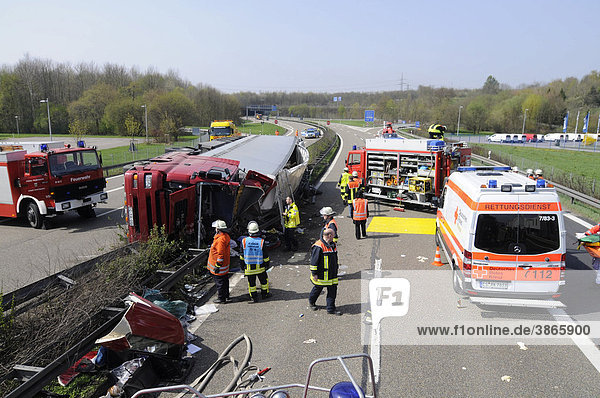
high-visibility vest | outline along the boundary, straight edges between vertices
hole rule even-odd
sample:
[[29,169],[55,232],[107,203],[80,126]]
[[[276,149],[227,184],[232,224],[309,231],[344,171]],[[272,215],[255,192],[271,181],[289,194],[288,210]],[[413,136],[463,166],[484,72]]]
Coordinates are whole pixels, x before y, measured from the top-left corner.
[[339,182],[340,188],[340,192],[343,198],[346,195],[348,182],[349,182],[349,178],[351,175],[350,173],[346,172],[344,172],[341,176]]
[[284,227],[287,228],[296,228],[299,224],[300,223],[299,212],[297,205],[294,203],[290,204],[284,213],[285,219]]
[[338,284],[338,262],[337,251],[335,243],[327,245],[321,240],[317,240],[312,246],[312,250],[317,250],[320,252],[318,258],[318,263],[310,266],[311,274],[311,282],[316,285],[327,286]]
[[245,269],[244,271],[245,275],[254,275],[259,274],[265,271],[265,263],[269,261],[269,257],[265,259],[263,250],[264,240],[263,238],[250,236],[243,239],[242,242],[242,255],[240,255],[240,259],[245,263]]
[[207,267],[211,274],[220,276],[225,275],[229,272],[230,258],[230,238],[228,234],[224,232],[220,232],[215,235],[209,252],[209,256],[207,264]]
[[332,217],[331,219],[327,220],[321,232],[321,236],[322,238],[322,234],[325,229],[330,229],[334,230],[335,233],[333,241],[337,243],[338,239],[338,228],[336,220]]
[[368,201],[363,198],[359,198],[354,200],[353,205],[353,220],[366,220],[367,218],[367,209]]
[[594,226],[584,233],[587,235],[591,235],[596,234],[600,231],[600,224],[598,224]]
[[360,182],[359,181],[355,179],[355,180],[349,182],[347,188],[347,202],[348,204],[352,204],[354,200],[360,186]]

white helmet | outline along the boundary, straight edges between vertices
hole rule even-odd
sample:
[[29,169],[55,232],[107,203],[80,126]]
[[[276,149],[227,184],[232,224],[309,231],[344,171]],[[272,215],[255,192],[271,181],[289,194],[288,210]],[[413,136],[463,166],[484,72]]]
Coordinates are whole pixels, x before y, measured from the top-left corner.
[[217,220],[212,223],[212,227],[214,227],[219,230],[222,230],[227,229],[227,225],[226,225],[225,221],[221,220]]
[[349,168],[348,167],[344,167],[343,171],[348,172],[349,170]]
[[526,172],[528,174],[533,174],[533,169],[527,169]]
[[258,223],[254,221],[250,221],[247,226],[248,232],[251,234],[260,232]]
[[352,174],[353,177],[358,177],[358,175],[357,171],[353,171]]
[[320,210],[320,214],[323,216],[327,216],[334,215],[335,213],[331,207],[324,207]]
[[535,172],[536,175],[542,175],[543,173],[541,169],[536,169]]

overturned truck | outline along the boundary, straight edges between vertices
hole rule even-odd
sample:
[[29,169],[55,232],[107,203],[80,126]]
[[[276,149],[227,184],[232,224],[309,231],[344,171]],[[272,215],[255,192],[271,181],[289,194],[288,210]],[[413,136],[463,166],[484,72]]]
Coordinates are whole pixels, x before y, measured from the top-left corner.
[[199,248],[205,240],[211,238],[211,223],[217,219],[225,220],[232,229],[243,230],[249,220],[257,220],[263,229],[281,223],[281,210],[286,196],[293,196],[301,185],[309,159],[308,151],[295,137],[254,135],[223,143],[204,153],[201,148],[182,150],[167,153],[142,164],[135,165],[125,173],[125,207],[129,241],[146,240],[154,225],[164,226],[169,234],[182,235],[195,242]]

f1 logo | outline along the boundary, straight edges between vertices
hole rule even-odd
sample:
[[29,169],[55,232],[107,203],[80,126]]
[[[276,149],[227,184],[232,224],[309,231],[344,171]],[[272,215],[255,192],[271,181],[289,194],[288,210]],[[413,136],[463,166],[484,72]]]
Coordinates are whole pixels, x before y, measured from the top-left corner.
[[371,308],[373,325],[379,324],[381,319],[388,317],[399,317],[407,314],[409,307],[410,285],[409,281],[404,278],[376,278],[369,281],[369,299]]

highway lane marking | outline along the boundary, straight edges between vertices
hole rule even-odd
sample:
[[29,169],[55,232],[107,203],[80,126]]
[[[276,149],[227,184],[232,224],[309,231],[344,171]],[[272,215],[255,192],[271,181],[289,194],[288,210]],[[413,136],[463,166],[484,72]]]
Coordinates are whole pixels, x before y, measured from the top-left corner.
[[110,180],[118,178],[123,178],[123,175],[117,175],[119,176],[115,176],[106,178],[106,180]]
[[106,193],[109,193],[114,192],[118,190],[124,189],[124,187],[122,186],[120,187],[106,191]]
[[121,207],[114,209],[98,214],[97,213],[97,217],[103,216],[109,214],[123,209],[124,207],[125,206],[121,206]]
[[[371,325],[371,335],[370,354],[373,364],[373,368],[375,383],[378,384],[379,380],[381,361],[381,327],[380,322]],[[374,268],[374,278],[381,278],[382,270],[382,259],[375,259]],[[371,319],[373,319],[372,314],[371,315]]]
[[[571,336],[571,339],[597,371],[600,372],[600,351],[593,341],[589,338],[585,336]],[[556,308],[547,310],[553,316],[556,321],[577,324],[577,322],[568,315],[563,309]],[[588,229],[592,227],[592,225],[583,220],[578,217],[568,213],[563,213],[564,217],[568,218]]]
[[[199,315],[196,319],[192,324],[190,328],[190,332],[194,335],[203,323],[203,322],[207,320],[210,314],[205,314],[203,315]],[[238,272],[233,275],[230,279],[230,287],[229,291],[232,292],[235,287],[244,276],[244,272]],[[219,307],[218,303],[216,307]],[[209,303],[211,302],[206,302]]]

